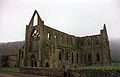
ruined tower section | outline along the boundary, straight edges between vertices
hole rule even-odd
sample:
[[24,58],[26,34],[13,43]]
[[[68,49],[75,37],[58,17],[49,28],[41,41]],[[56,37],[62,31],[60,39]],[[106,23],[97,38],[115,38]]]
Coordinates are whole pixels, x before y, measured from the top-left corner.
[[26,25],[26,29],[25,40],[25,44],[23,52],[22,56],[23,54],[23,58],[20,60],[24,59],[22,66],[23,64],[23,66],[32,67],[37,67],[42,65],[40,64],[42,60],[41,59],[41,48],[43,37],[43,27],[44,23],[41,19],[37,11],[35,10],[33,15],[30,21],[29,25]]
[[81,53],[82,57],[81,55],[82,61],[81,60],[82,64],[80,65],[109,65],[111,62],[110,54],[110,50],[108,38],[107,32],[105,24],[104,23],[104,27],[100,32],[100,34],[88,36],[82,37],[78,37],[78,41],[79,39],[78,44],[78,49],[82,51]]
[[59,38],[58,37],[55,33],[56,30],[53,29],[45,25],[44,26],[44,21],[42,21],[37,11],[35,10],[33,15],[30,21],[29,25],[26,25],[25,43],[24,47],[23,48],[22,50],[21,48],[20,57],[21,55],[20,60],[20,66],[23,67],[53,67],[53,63],[55,63],[52,61],[57,61],[52,59],[54,59],[53,55],[57,54],[55,53],[56,49],[54,48],[56,48],[56,44],[55,40]]
[[109,65],[111,63],[110,50],[108,37],[106,27],[105,23],[104,26],[102,30],[101,31],[101,51],[102,55],[101,60],[102,58],[102,64],[105,65]]

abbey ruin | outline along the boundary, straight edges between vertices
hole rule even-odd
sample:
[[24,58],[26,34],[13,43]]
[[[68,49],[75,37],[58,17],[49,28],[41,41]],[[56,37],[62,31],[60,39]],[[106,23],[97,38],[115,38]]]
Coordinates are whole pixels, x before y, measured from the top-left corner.
[[[104,26],[102,30],[100,30],[100,34],[96,35],[82,37],[78,37],[71,35],[68,34],[44,25],[44,22],[40,17],[37,11],[35,10],[33,15],[28,26],[27,24],[26,26],[25,43],[23,48],[21,49],[20,54],[20,67],[33,67],[54,68],[78,68],[82,66],[93,65],[108,65],[111,63],[110,52],[108,37],[105,23]],[[37,16],[37,21],[38,19],[37,25],[34,25],[34,18],[36,14]]]

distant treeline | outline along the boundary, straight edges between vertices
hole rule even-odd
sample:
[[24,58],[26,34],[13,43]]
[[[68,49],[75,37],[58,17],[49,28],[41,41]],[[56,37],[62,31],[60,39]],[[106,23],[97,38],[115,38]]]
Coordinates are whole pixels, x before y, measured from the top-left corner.
[[12,42],[4,43],[0,43],[0,55],[9,55],[18,53],[19,49],[23,46],[24,42],[25,41],[15,41],[17,42]]
[[116,62],[114,61],[120,62],[120,39],[114,40],[116,39],[113,40],[112,38],[110,41],[110,46],[111,56],[114,62]]

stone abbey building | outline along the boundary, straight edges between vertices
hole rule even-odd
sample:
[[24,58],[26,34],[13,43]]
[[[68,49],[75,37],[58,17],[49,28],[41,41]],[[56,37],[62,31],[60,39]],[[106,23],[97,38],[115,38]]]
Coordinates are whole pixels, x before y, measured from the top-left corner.
[[[20,67],[36,67],[55,68],[76,68],[87,65],[108,65],[111,63],[110,52],[109,43],[106,28],[105,23],[102,30],[100,30],[100,34],[96,35],[82,37],[78,37],[71,35],[68,34],[44,25],[44,21],[42,21],[37,11],[35,10],[33,15],[28,26],[27,24],[26,26],[25,43],[23,47],[20,52]],[[37,17],[37,25],[34,25],[34,20],[35,14]]]

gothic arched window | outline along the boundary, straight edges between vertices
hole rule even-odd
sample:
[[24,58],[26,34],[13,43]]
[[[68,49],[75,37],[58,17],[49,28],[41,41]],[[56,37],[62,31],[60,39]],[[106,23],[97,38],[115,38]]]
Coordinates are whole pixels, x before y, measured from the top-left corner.
[[35,28],[34,31],[32,33],[32,37],[35,39],[40,37],[39,33]]
[[74,58],[73,57],[74,57],[72,52],[72,62],[73,64],[74,62]]
[[59,54],[59,60],[63,59],[62,58],[61,51]]
[[68,60],[68,52],[66,52],[66,60]]

